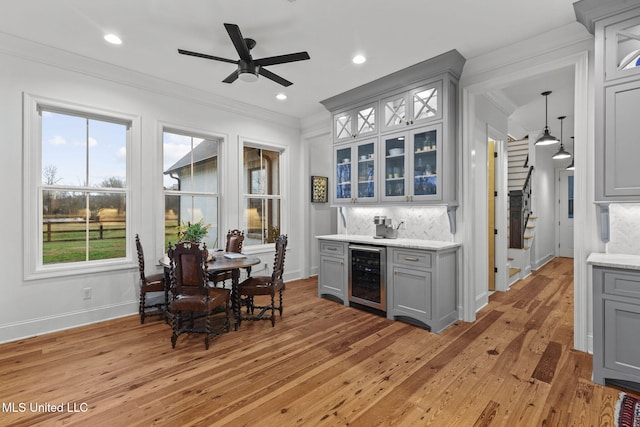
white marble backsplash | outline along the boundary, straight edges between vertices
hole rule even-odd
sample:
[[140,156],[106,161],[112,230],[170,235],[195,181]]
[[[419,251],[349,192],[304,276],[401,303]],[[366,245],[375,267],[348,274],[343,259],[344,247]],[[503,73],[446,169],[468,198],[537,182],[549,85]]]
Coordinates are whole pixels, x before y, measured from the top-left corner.
[[632,203],[613,203],[609,205],[610,225],[610,240],[607,244],[606,249],[607,253],[614,254],[621,254],[640,255],[640,204]]
[[345,207],[341,208],[346,220],[346,231],[343,226],[343,222],[339,212],[338,225],[338,233],[371,236],[375,235],[376,227],[373,221],[374,216],[385,216],[393,220],[393,225],[397,226],[402,218],[406,221],[404,227],[398,230],[398,238],[441,241],[448,242],[454,242],[454,235],[450,233],[450,227],[446,206],[422,207],[402,207],[394,206],[392,207]]

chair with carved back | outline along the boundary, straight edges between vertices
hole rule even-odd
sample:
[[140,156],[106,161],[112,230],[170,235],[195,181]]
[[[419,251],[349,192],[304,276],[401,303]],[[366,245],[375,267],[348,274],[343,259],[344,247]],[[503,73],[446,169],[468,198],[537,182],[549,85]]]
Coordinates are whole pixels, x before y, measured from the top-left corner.
[[[226,237],[226,243],[225,252],[230,253],[241,253],[244,239],[244,232],[235,228],[234,230],[229,230]],[[232,279],[232,271],[222,271],[220,272],[210,272],[209,277],[215,287],[218,283],[222,283],[224,288],[224,281]]]
[[[205,346],[208,350],[210,337],[229,331],[230,319],[230,291],[226,289],[208,287],[207,259],[208,253],[206,245],[193,242],[182,242],[169,249],[171,288],[173,296],[169,308],[173,314],[172,321],[172,345],[174,349],[178,338],[182,333],[205,333]],[[224,321],[216,328],[212,328],[212,322],[216,313],[224,312]]]
[[[145,264],[143,248],[138,234],[136,234],[135,239],[138,258],[140,281],[139,312],[141,323],[144,323],[146,316],[163,316],[166,314],[168,305],[168,286],[165,286],[165,275],[161,273],[149,275],[145,275]],[[150,304],[147,299],[147,294],[156,293],[160,293],[164,293],[163,299],[159,302],[156,298]]]
[[[270,276],[256,276],[248,278],[238,285],[238,294],[240,298],[240,306],[246,306],[246,315],[237,320],[239,325],[242,320],[271,320],[272,326],[275,326],[275,310],[279,311],[280,316],[282,316],[283,308],[283,303],[282,292],[285,285],[283,279],[285,257],[288,240],[287,235],[280,235],[275,242],[275,251],[273,271]],[[270,304],[260,305],[256,305],[254,297],[263,295],[270,296]],[[276,305],[275,296],[278,292],[278,305]],[[253,313],[255,309],[261,309],[258,314]],[[268,312],[270,313],[270,317],[263,317]]]

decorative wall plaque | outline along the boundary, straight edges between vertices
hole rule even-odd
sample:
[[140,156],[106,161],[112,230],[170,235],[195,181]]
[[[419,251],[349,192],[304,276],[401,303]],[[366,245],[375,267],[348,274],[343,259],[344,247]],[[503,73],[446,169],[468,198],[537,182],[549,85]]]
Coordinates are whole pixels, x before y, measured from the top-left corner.
[[328,200],[328,177],[316,176],[311,176],[311,202],[316,203],[326,203]]

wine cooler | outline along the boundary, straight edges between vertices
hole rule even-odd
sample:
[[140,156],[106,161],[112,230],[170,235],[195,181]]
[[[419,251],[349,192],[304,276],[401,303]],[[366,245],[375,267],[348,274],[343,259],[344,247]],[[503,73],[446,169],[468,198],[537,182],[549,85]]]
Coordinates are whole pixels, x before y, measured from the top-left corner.
[[386,248],[377,246],[371,246],[349,245],[349,252],[348,293],[349,301],[383,311],[386,311]]

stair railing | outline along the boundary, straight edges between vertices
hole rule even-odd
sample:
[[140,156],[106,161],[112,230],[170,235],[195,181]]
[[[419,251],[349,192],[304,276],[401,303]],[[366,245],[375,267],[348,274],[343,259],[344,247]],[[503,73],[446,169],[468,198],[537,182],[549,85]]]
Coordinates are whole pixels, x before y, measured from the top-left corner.
[[509,209],[510,213],[509,217],[510,225],[510,243],[509,247],[520,249],[524,247],[524,237],[529,217],[532,214],[531,209],[532,182],[531,177],[535,166],[530,166],[528,172],[527,177],[523,186],[522,190],[513,190],[509,192]]

